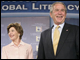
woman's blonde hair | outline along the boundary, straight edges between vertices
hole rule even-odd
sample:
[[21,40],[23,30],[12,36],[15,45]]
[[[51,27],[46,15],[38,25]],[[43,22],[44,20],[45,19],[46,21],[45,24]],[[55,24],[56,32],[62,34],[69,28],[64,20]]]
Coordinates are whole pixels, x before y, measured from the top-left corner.
[[18,23],[10,23],[7,27],[7,31],[9,34],[9,29],[12,27],[14,27],[19,34],[20,32],[20,36],[19,36],[21,40],[23,34],[23,30],[22,26]]

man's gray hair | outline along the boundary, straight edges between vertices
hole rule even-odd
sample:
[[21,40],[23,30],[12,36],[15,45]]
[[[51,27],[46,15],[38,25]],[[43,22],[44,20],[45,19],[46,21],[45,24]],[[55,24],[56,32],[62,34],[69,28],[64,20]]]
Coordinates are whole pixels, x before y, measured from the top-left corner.
[[54,5],[57,4],[63,4],[65,8],[65,12],[67,13],[67,9],[65,4],[62,2],[56,2],[52,4],[50,9],[50,13],[52,13]]

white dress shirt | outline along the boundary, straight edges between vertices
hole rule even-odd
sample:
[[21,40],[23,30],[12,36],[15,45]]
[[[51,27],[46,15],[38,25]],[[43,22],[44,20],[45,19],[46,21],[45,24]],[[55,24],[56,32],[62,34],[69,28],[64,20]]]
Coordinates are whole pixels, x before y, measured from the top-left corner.
[[[59,25],[60,27],[58,29],[60,33],[60,36],[62,31],[62,30],[65,23],[63,23]],[[57,25],[55,23],[54,26],[52,29],[52,40],[53,42],[53,37],[54,31]]]

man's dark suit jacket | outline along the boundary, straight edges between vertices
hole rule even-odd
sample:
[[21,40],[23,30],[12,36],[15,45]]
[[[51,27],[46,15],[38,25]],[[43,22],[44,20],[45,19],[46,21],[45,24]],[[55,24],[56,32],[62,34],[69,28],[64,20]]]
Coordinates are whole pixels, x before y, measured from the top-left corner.
[[56,55],[55,57],[54,54],[52,40],[51,36],[52,30],[53,27],[52,27],[49,29],[48,29],[41,33],[41,38],[40,39],[38,51],[38,55],[37,59],[75,59],[79,58],[79,26],[72,25],[65,23],[65,24],[62,31],[59,42]]

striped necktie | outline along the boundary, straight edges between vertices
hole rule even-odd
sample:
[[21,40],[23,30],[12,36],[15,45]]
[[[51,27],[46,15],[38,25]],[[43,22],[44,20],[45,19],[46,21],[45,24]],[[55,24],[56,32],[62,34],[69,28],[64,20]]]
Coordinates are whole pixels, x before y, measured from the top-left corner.
[[56,55],[56,52],[59,40],[60,34],[59,30],[57,29],[61,26],[57,26],[54,31],[53,39],[53,43],[54,55]]

